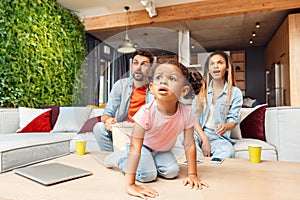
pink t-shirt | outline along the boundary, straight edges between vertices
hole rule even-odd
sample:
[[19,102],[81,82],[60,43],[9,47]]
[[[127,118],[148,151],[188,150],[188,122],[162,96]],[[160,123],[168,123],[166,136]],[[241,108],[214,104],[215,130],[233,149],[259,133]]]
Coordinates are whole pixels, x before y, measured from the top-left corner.
[[182,104],[183,103],[178,103],[178,107],[176,113],[172,116],[166,116],[161,114],[157,109],[156,100],[153,100],[147,104],[142,106],[140,110],[133,116],[134,121],[138,124],[145,129],[144,143],[142,144],[154,151],[169,151],[175,145],[177,137],[184,129],[188,129],[194,126],[196,120],[193,112],[191,106]]

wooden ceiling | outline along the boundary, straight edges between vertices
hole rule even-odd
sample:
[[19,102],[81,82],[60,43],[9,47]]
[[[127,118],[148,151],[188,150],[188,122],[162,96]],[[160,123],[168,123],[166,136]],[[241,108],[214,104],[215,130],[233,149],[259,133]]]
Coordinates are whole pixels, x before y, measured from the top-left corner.
[[[151,25],[155,25],[178,22],[197,20],[229,16],[273,11],[280,10],[284,10],[296,8],[300,8],[300,0],[278,0],[274,1],[258,0],[253,1],[249,0],[233,0],[229,1],[223,0],[211,0],[207,1],[201,1],[157,8],[158,15],[156,17],[150,18],[145,10],[132,11],[129,15],[130,27],[137,27]],[[125,27],[124,19],[126,19],[126,12],[123,13],[111,14],[103,16],[98,16],[86,18],[83,20],[87,31],[113,29]]]
[[[148,14],[145,10],[138,10],[130,11],[128,15],[129,21],[129,36],[132,41],[140,46],[148,45],[157,46],[162,49],[171,49],[171,51],[177,51],[178,40],[177,31],[184,29],[189,29],[193,41],[191,42],[206,49],[216,49],[222,46],[228,48],[241,48],[249,46],[248,41],[251,37],[252,31],[258,31],[258,35],[255,45],[260,46],[264,46],[287,15],[300,7],[300,0],[233,0],[229,1],[219,0],[209,0],[207,1],[198,1],[166,6],[156,8],[158,14],[156,17],[150,18]],[[83,17],[86,31],[105,42],[114,47],[122,42],[126,25],[128,25],[127,20],[127,15],[124,9],[124,12],[115,13],[96,16]],[[259,30],[255,30],[254,25],[258,20],[263,27]],[[109,4],[109,2],[117,2],[115,0],[101,2],[101,5]],[[68,0],[58,0],[59,3],[68,8],[64,3]],[[127,2],[128,3],[139,3],[138,0]],[[160,1],[153,0],[155,3]]]

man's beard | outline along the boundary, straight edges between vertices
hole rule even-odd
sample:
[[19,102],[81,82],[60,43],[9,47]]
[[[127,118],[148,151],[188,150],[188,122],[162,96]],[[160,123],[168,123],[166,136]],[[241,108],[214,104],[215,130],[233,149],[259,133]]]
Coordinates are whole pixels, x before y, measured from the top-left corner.
[[139,74],[134,73],[133,76],[133,78],[137,81],[144,81],[145,80],[144,75],[139,73]]

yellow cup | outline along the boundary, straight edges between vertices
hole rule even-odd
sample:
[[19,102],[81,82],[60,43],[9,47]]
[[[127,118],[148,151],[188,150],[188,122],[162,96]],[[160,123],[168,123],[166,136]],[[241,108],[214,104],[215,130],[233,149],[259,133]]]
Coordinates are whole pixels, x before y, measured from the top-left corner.
[[248,148],[250,160],[251,163],[260,163],[261,161],[261,151],[262,147],[259,145],[249,145]]
[[79,155],[84,155],[86,150],[86,141],[76,141],[76,154]]

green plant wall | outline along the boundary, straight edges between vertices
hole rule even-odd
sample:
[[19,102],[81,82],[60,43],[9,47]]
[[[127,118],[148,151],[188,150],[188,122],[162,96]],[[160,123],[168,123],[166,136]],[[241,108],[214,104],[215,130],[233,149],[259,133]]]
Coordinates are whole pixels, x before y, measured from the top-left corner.
[[78,104],[72,97],[77,96],[73,91],[80,93],[81,89],[76,87],[84,87],[83,83],[81,84],[77,73],[85,57],[85,40],[84,27],[76,15],[58,4],[52,0],[0,0],[0,107],[16,107],[20,106],[33,107],[38,107],[48,105],[70,106],[74,101]]

